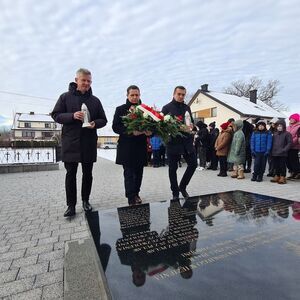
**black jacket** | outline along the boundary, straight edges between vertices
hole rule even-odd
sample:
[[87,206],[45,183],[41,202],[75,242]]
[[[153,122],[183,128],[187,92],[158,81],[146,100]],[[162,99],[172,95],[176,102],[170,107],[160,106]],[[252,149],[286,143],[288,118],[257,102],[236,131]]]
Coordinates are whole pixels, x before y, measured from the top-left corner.
[[[166,145],[167,149],[167,153],[172,155],[188,153],[192,153],[195,152],[195,148],[193,145],[193,135],[185,132],[183,137],[179,136],[172,138],[171,139]],[[194,123],[194,120],[193,120],[191,111],[189,106],[184,103],[177,102],[177,101],[173,99],[173,100],[166,105],[162,108],[162,113],[165,115],[170,114],[168,115],[180,117],[182,118],[182,122],[184,125],[184,117],[186,112],[188,111],[190,115],[192,123]]]
[[210,142],[209,137],[209,133],[207,127],[207,125],[201,121],[198,121],[196,125],[198,128],[197,134],[195,140],[195,146],[198,147],[203,147],[208,148]]
[[112,128],[115,133],[119,134],[119,138],[117,148],[117,152],[116,163],[122,165],[129,167],[139,166],[143,166],[147,165],[147,138],[144,134],[139,136],[129,135],[126,133],[126,129],[121,118],[129,113],[129,109],[133,104],[127,99],[126,103],[116,108],[113,121]]
[[[69,91],[60,96],[51,114],[52,118],[58,123],[63,124],[62,131],[62,162],[95,162],[97,158],[97,132],[96,128],[101,128],[106,125],[107,121],[102,105],[99,99],[92,95],[92,90],[90,89],[87,93],[83,94],[77,90],[77,84],[73,82],[69,84]],[[90,113],[90,121],[94,121],[96,125],[94,129],[82,128],[82,121],[73,119],[73,114],[78,111],[81,111],[81,107],[82,103],[85,103]]]

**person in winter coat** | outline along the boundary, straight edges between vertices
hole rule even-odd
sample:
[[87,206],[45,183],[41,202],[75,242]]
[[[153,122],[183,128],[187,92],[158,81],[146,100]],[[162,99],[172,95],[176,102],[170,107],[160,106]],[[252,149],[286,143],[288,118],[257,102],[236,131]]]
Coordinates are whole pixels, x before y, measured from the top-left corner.
[[289,121],[290,125],[287,127],[287,131],[292,135],[292,145],[288,153],[287,165],[289,170],[291,174],[287,179],[300,179],[300,166],[298,152],[299,154],[300,146],[299,139],[298,137],[300,129],[300,118],[299,114],[295,113],[297,114],[293,114],[289,117]]
[[199,160],[199,165],[198,170],[204,170],[206,166],[206,161],[207,153],[209,145],[209,133],[207,127],[207,125],[201,121],[198,121],[196,125],[197,129],[198,129],[196,134],[195,137],[195,141],[196,153],[198,154]]
[[[187,104],[184,103],[184,99],[186,94],[186,89],[182,86],[178,86],[174,89],[172,101],[167,104],[163,107],[162,112],[165,115],[169,114],[174,117],[182,121],[183,136],[177,136],[170,139],[166,146],[169,165],[169,177],[173,198],[176,201],[179,197],[179,191],[185,199],[189,197],[186,189],[194,173],[197,166],[197,162],[194,144],[193,145],[194,138],[192,131],[194,128],[194,122],[190,108]],[[177,175],[178,163],[180,159],[182,155],[187,163],[187,168],[181,180],[178,186]]]
[[219,134],[219,130],[220,129],[216,128],[216,122],[213,122],[209,124],[209,148],[207,154],[207,161],[211,162],[210,163],[210,166],[207,168],[213,170],[217,170],[218,164],[218,158],[216,154],[215,147],[215,143],[217,138]]
[[[65,180],[66,198],[68,208],[64,214],[65,218],[76,214],[75,208],[77,201],[76,175],[79,161],[82,166],[82,181],[81,194],[83,207],[84,211],[91,211],[92,209],[89,200],[92,184],[92,172],[93,164],[96,160],[97,156],[97,129],[106,126],[107,120],[101,102],[97,97],[93,96],[91,87],[92,79],[91,72],[86,69],[79,69],[76,74],[75,82],[70,83],[69,87],[69,91],[60,96],[51,114],[52,118],[58,123],[63,124],[62,129],[62,160],[67,171]],[[83,128],[84,114],[81,110],[82,104],[86,105],[88,109],[90,117],[90,126]]]
[[252,176],[251,181],[255,181],[260,182],[263,180],[263,173],[264,175],[267,159],[270,154],[272,146],[272,136],[270,132],[266,127],[266,123],[261,119],[256,125],[256,130],[252,133],[250,143],[252,156],[255,159],[254,164],[254,171]]
[[147,136],[151,136],[152,132],[145,132],[135,131],[131,134],[126,134],[126,128],[123,122],[122,117],[128,114],[131,107],[139,105],[141,103],[140,96],[140,91],[138,87],[134,85],[132,85],[127,88],[127,96],[126,103],[116,108],[113,120],[112,128],[115,133],[119,134],[119,138],[117,148],[116,164],[119,164],[123,166],[124,174],[125,196],[127,197],[129,206],[130,205],[140,204],[142,201],[139,195],[143,174],[143,170],[147,163]]
[[162,141],[160,137],[156,135],[154,135],[154,136],[150,138],[150,142],[152,147],[153,157],[153,167],[156,168],[160,166],[160,148],[162,144]]
[[[268,162],[269,168],[267,176],[269,177],[273,177],[274,175],[273,156],[272,158],[271,152],[270,155],[268,157]],[[279,120],[276,118],[274,118],[270,120],[269,132],[270,132],[272,136],[272,140],[273,139],[273,135],[276,130],[276,128],[275,123]]]
[[231,124],[227,122],[220,125],[221,129],[221,132],[218,137],[215,143],[216,156],[217,155],[218,156],[220,164],[220,171],[218,175],[218,176],[225,177],[227,176],[227,157],[232,139],[233,133],[231,129],[227,127]]
[[243,123],[243,132],[245,136],[246,148],[246,159],[244,169],[245,169],[244,172],[247,173],[251,173],[252,158],[251,154],[250,141],[253,130],[253,125],[249,122],[246,120],[244,120]]
[[234,122],[234,124],[235,130],[228,157],[227,158],[228,162],[233,163],[233,171],[231,176],[232,178],[243,179],[245,178],[244,173],[244,166],[246,153],[245,146],[245,139],[244,134],[242,130],[243,126],[243,122],[242,120],[238,120]]
[[274,132],[272,150],[271,154],[273,158],[274,168],[275,172],[275,176],[271,180],[271,182],[282,184],[286,184],[286,164],[288,152],[292,145],[292,137],[290,133],[286,131],[286,124],[284,120],[278,120],[276,123],[276,131]]

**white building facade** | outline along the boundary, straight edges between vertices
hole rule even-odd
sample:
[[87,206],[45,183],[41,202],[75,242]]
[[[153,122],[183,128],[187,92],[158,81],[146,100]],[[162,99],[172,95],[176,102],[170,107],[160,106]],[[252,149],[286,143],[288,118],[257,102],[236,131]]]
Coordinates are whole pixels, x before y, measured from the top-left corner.
[[12,130],[12,140],[52,140],[55,136],[59,136],[61,131],[61,125],[56,123],[49,114],[36,114],[33,112],[28,113],[30,114],[24,113],[15,113],[14,120]]

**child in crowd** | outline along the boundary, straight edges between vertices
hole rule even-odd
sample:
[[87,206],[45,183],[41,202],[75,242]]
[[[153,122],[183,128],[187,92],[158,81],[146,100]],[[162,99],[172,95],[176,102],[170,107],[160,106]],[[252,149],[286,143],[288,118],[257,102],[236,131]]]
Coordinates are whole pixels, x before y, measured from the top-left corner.
[[154,136],[150,138],[151,148],[152,146],[153,160],[153,167],[156,168],[160,166],[160,149],[162,142],[161,138],[159,136],[155,135]]
[[300,145],[298,135],[299,137],[300,125],[300,118],[299,114],[295,113],[297,114],[293,114],[289,117],[289,121],[290,125],[287,127],[287,131],[291,134],[292,138],[292,145],[288,153],[287,165],[290,173],[290,176],[286,178],[289,179],[300,179],[300,166],[298,153],[300,149]]
[[227,127],[230,125],[230,122],[227,122],[220,125],[221,129],[221,133],[219,134],[215,143],[215,145],[216,153],[219,159],[220,165],[220,171],[218,175],[218,176],[225,177],[227,176],[227,157],[232,139],[233,134],[232,129]]
[[275,175],[271,181],[275,183],[284,184],[286,183],[286,163],[289,149],[292,145],[292,137],[290,133],[286,131],[286,125],[284,120],[278,120],[276,123],[276,130],[273,136],[273,143],[272,150],[271,154],[273,158],[273,160]]
[[234,127],[235,131],[233,137],[233,138],[230,149],[228,159],[227,157],[228,162],[233,163],[233,171],[231,176],[232,178],[243,179],[245,178],[244,173],[244,166],[246,154],[245,143],[245,137],[243,131],[242,132],[243,126],[243,122],[242,120],[238,120],[234,122]]
[[250,144],[252,157],[255,159],[254,164],[254,171],[252,176],[251,181],[255,181],[260,182],[263,180],[263,175],[265,171],[266,166],[267,158],[270,154],[272,146],[272,136],[271,132],[266,129],[266,124],[263,120],[259,120],[256,124],[256,130],[252,133],[251,138]]

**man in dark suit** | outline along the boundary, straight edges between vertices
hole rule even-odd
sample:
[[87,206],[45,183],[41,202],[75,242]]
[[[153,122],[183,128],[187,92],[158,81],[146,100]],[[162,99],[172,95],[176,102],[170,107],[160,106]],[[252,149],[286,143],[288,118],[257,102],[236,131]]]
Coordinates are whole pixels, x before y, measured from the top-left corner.
[[[182,126],[183,136],[179,136],[172,138],[166,145],[169,164],[169,176],[173,198],[175,200],[179,198],[179,193],[180,191],[184,198],[189,198],[186,188],[190,181],[194,173],[197,166],[197,162],[195,150],[193,143],[193,133],[194,123],[191,112],[190,107],[183,102],[186,94],[186,89],[182,86],[177,86],[174,90],[172,101],[163,107],[162,112],[165,116],[168,114],[182,121]],[[177,178],[177,170],[181,155],[183,156],[187,164],[187,168],[178,186]]]
[[[101,128],[105,126],[107,121],[102,105],[99,99],[92,94],[91,86],[92,80],[91,72],[86,69],[79,69],[76,74],[75,82],[69,83],[69,91],[60,96],[51,114],[53,119],[58,123],[63,124],[62,131],[62,160],[67,171],[66,175],[65,184],[67,203],[68,208],[64,214],[65,218],[76,214],[75,208],[77,201],[77,197],[76,176],[79,162],[81,162],[83,175],[81,193],[83,209],[87,212],[92,210],[89,200],[92,184],[92,173],[93,163],[96,162],[97,154],[97,128]],[[84,114],[81,110],[82,103],[87,106],[90,116],[90,126],[83,128]]]
[[128,204],[131,205],[140,204],[142,201],[139,195],[143,174],[143,169],[147,164],[147,136],[151,136],[151,132],[146,132],[134,131],[133,134],[126,134],[126,128],[122,120],[122,117],[128,114],[130,108],[138,105],[141,103],[140,96],[140,91],[138,87],[134,85],[127,87],[127,96],[126,103],[117,107],[114,116],[112,128],[115,133],[119,134],[119,138],[118,142],[117,151],[116,163],[123,166],[124,174],[125,195],[128,199]]

